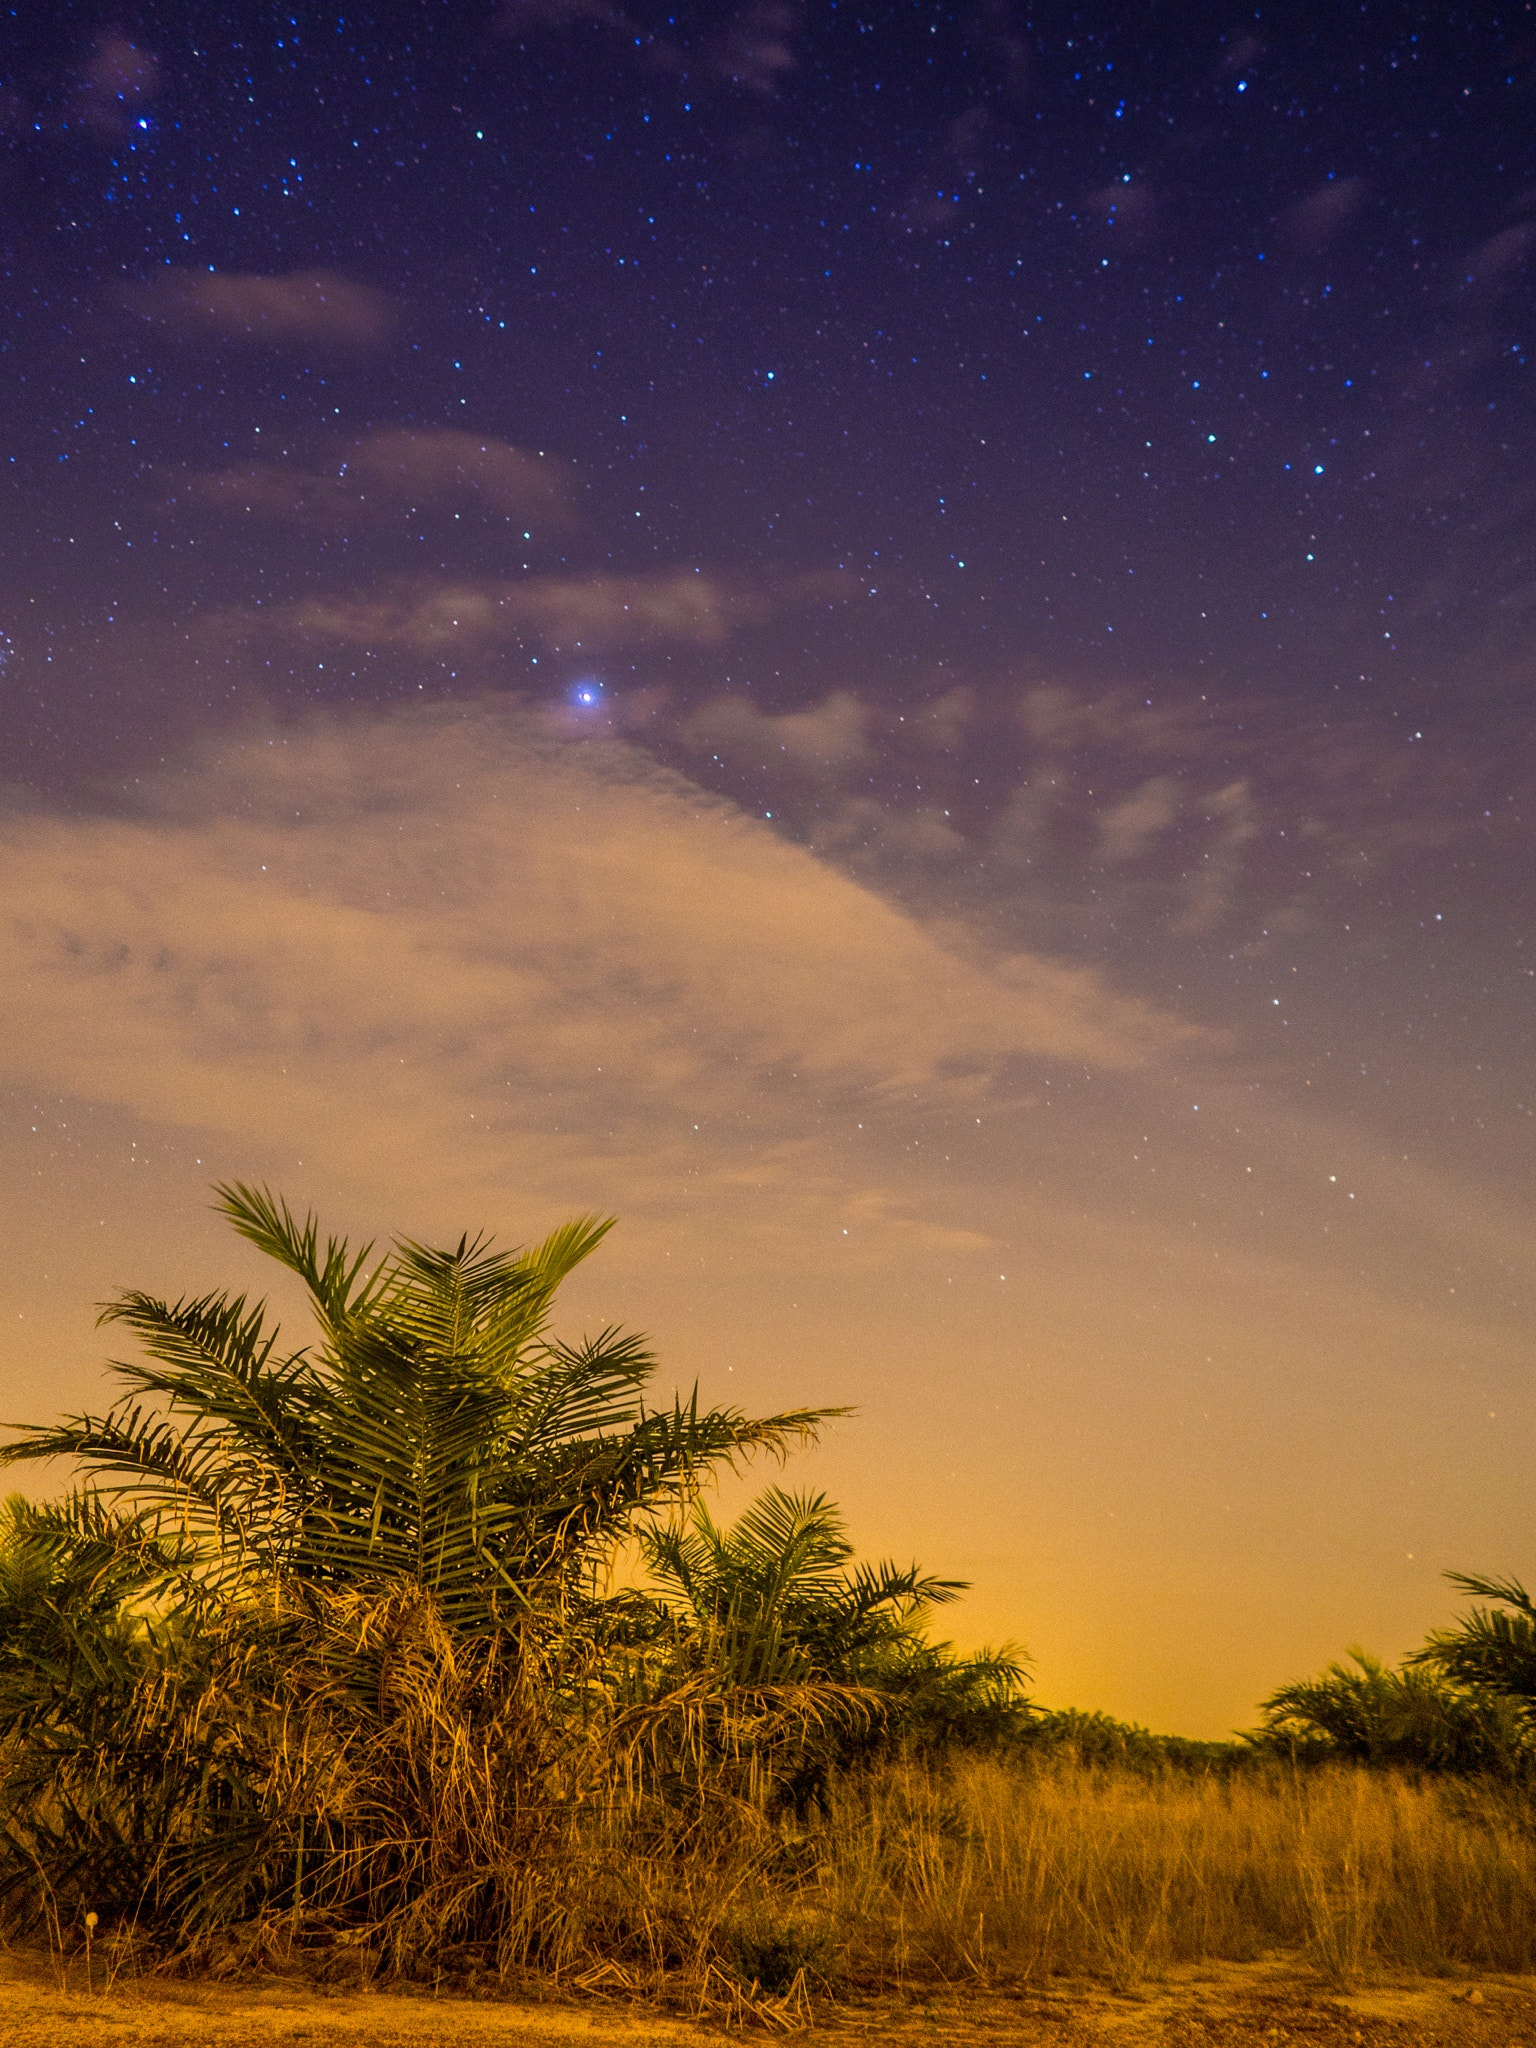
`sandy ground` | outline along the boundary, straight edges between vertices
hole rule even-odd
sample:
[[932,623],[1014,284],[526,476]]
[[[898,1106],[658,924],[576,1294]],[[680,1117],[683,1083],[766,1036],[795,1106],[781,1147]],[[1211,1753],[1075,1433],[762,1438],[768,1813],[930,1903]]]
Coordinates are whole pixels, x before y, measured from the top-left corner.
[[[1125,1995],[1094,1986],[1055,1985],[1041,1993],[1005,1998],[974,1993],[830,2007],[796,2035],[802,2040],[869,2044],[869,2048],[957,2048],[973,2042],[1064,2048],[1345,2048],[1344,2043],[1393,2048],[1536,2048],[1536,1978],[1484,1977],[1473,1983],[1387,1978],[1347,1994],[1332,1993],[1295,1966],[1271,1962],[1184,1971]],[[7,2048],[275,2048],[302,2043],[319,2048],[489,2048],[700,2048],[727,2038],[719,2025],[697,2025],[616,2001],[536,2005],[488,1999],[381,1993],[331,1995],[281,1980],[212,1985],[148,1979],[90,1991],[77,1965],[66,1987],[46,1957],[0,1954],[0,2044]]]

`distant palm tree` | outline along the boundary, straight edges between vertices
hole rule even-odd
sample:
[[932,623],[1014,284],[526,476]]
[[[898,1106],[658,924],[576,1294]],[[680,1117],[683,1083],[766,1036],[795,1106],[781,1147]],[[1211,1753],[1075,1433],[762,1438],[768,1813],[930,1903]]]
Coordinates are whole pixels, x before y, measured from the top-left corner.
[[597,1561],[643,1516],[687,1502],[708,1470],[760,1447],[779,1453],[834,1411],[802,1409],[757,1419],[690,1399],[652,1409],[643,1397],[656,1365],[640,1339],[611,1328],[574,1346],[549,1335],[549,1313],[558,1284],[601,1243],[611,1223],[587,1217],[562,1226],[532,1251],[495,1251],[479,1237],[443,1251],[405,1240],[371,1266],[371,1246],[355,1252],[267,1192],[236,1184],[219,1188],[219,1207],[240,1234],[304,1281],[319,1329],[317,1344],[287,1351],[264,1306],[225,1292],[171,1302],[134,1290],[109,1307],[102,1318],[127,1324],[142,1341],[150,1362],[112,1365],[125,1393],[110,1411],[22,1429],[0,1462],[67,1456],[83,1463],[89,1482],[80,1510],[88,1519],[115,1502],[133,1536],[174,1544],[181,1586],[190,1594],[308,1584],[337,1588],[390,1581],[430,1593],[449,1625],[477,1632],[507,1623],[529,1604],[577,1595]]
[[1261,1745],[1346,1757],[1363,1763],[1452,1772],[1513,1772],[1520,1768],[1526,1744],[1510,1703],[1488,1690],[1473,1690],[1435,1671],[1417,1668],[1423,1654],[1396,1670],[1361,1649],[1349,1652],[1349,1662],[1333,1662],[1317,1677],[1285,1685],[1262,1703],[1266,1725],[1257,1739]]

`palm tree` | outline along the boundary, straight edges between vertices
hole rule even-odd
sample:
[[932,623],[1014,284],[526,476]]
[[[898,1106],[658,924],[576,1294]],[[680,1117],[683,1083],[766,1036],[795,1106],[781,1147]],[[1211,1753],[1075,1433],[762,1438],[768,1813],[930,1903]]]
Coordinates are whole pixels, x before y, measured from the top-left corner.
[[[131,1291],[103,1313],[136,1333],[148,1358],[111,1367],[124,1391],[111,1409],[25,1430],[0,1461],[69,1456],[85,1469],[85,1485],[48,1514],[15,1509],[0,1549],[0,1894],[54,1897],[189,1932],[265,1910],[319,1911],[388,1933],[398,1952],[469,1931],[531,1949],[564,1938],[551,1857],[592,1801],[603,1811],[708,1695],[712,1726],[743,1718],[717,1685],[654,1701],[618,1700],[609,1667],[631,1607],[597,1597],[602,1561],[646,1518],[685,1507],[711,1470],[812,1435],[825,1412],[805,1409],[757,1419],[690,1398],[651,1408],[644,1396],[656,1366],[640,1340],[613,1329],[571,1345],[549,1331],[559,1282],[604,1239],[608,1223],[581,1218],[524,1253],[465,1238],[448,1251],[404,1241],[374,1262],[264,1190],[220,1188],[219,1206],[239,1233],[304,1282],[318,1330],[311,1345],[286,1349],[264,1306],[225,1292],[172,1301]],[[771,1737],[784,1711],[802,1728],[822,1704],[759,1688],[745,1711]]]
[[1423,1667],[1423,1652],[1396,1671],[1361,1649],[1353,1649],[1347,1662],[1332,1662],[1320,1676],[1284,1686],[1261,1703],[1266,1725],[1255,1739],[1262,1745],[1378,1765],[1390,1764],[1431,1771],[1512,1773],[1521,1767],[1526,1744],[1510,1703],[1487,1690],[1475,1690]]
[[371,1266],[371,1246],[355,1252],[267,1192],[236,1184],[219,1188],[218,1206],[239,1233],[305,1283],[318,1327],[318,1344],[287,1351],[264,1306],[224,1292],[170,1302],[135,1290],[106,1308],[102,1320],[123,1322],[141,1339],[149,1361],[113,1363],[124,1394],[108,1412],[25,1429],[0,1462],[68,1456],[85,1466],[93,1509],[115,1503],[136,1535],[175,1541],[187,1593],[289,1585],[408,1584],[432,1595],[451,1625],[475,1631],[504,1625],[530,1604],[576,1597],[597,1563],[636,1521],[688,1501],[710,1469],[761,1448],[780,1454],[836,1410],[801,1410],[755,1419],[690,1399],[651,1409],[643,1397],[656,1365],[640,1339],[611,1328],[575,1345],[548,1334],[558,1284],[601,1243],[611,1223],[587,1217],[562,1226],[532,1251],[496,1251],[480,1237],[442,1251],[406,1240]]
[[814,1677],[859,1684],[878,1657],[915,1641],[926,1609],[956,1599],[965,1583],[923,1577],[916,1565],[903,1569],[889,1562],[848,1569],[854,1553],[839,1512],[824,1494],[791,1494],[775,1486],[763,1494],[729,1530],[716,1523],[703,1501],[695,1504],[687,1520],[644,1532],[641,1552],[664,1597],[722,1667],[747,1683]]
[[1451,1572],[1445,1576],[1465,1594],[1495,1603],[1493,1607],[1475,1607],[1451,1628],[1433,1632],[1409,1662],[1428,1667],[1456,1685],[1510,1701],[1529,1729],[1536,1733],[1536,1604],[1520,1582]]
[[965,1582],[924,1576],[917,1565],[857,1565],[840,1513],[824,1494],[797,1494],[770,1488],[727,1530],[698,1501],[686,1519],[643,1532],[642,1554],[675,1624],[680,1661],[700,1660],[731,1686],[836,1688],[848,1708],[799,1731],[786,1731],[777,1767],[783,1795],[798,1808],[820,1798],[829,1772],[894,1741],[919,1746],[989,1743],[1018,1732],[1028,1712],[1021,1688],[1026,1668],[1011,1646],[962,1658],[925,1635],[929,1613],[965,1591]]

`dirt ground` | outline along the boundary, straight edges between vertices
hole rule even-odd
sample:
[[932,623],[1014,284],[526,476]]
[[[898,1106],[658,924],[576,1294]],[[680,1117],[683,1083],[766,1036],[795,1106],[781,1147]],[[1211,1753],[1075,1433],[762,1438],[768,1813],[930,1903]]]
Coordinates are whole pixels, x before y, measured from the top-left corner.
[[[796,2033],[801,2040],[868,2044],[868,2048],[957,2048],[970,2043],[1018,2044],[1025,2048],[1345,2048],[1536,2048],[1536,1978],[1492,1977],[1456,1982],[1388,1977],[1345,1994],[1329,1991],[1296,1965],[1271,1962],[1190,1969],[1122,1995],[1094,1985],[1053,1985],[1045,1991],[1005,1998],[971,1993],[827,2007]],[[718,2021],[702,2025],[597,1996],[563,2005],[381,1992],[332,1995],[284,1979],[221,1985],[147,1979],[90,1990],[77,1963],[65,1985],[46,1956],[0,1954],[0,2043],[5,2048],[281,2048],[301,2043],[320,2048],[654,2048],[703,2048],[726,2037]],[[763,2037],[763,2026],[749,2020],[746,2031]]]

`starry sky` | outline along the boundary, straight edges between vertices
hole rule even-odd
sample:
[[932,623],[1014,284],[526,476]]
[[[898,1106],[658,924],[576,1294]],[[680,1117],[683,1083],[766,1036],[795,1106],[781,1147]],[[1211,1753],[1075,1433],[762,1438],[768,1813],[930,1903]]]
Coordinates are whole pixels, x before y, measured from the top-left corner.
[[0,9],[0,1375],[9,1419],[38,1419],[101,1392],[94,1304],[126,1284],[189,1291],[261,1277],[206,1211],[213,1179],[266,1179],[355,1232],[528,1239],[579,1209],[623,1219],[569,1295],[571,1320],[644,1327],[674,1381],[744,1405],[852,1404],[791,1477],[839,1497],[862,1546],[973,1581],[956,1638],[1024,1643],[1040,1696],[1202,1734],[1249,1722],[1261,1694],[1358,1641],[1391,1657],[1451,1611],[1443,1568],[1536,1573],[1531,1507],[1533,541],[1536,12],[1531,6],[1134,7],[828,0],[432,0],[375,8],[73,3]]

